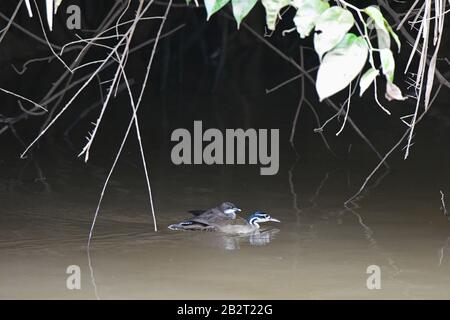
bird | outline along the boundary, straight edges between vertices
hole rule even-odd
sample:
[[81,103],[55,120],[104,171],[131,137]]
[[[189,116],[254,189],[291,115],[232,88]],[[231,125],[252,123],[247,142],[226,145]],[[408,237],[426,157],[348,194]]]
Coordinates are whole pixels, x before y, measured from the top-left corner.
[[230,202],[224,202],[218,206],[207,210],[191,210],[187,212],[191,213],[195,217],[176,224],[172,224],[168,226],[169,229],[174,230],[210,230],[215,229],[211,226],[218,224],[222,221],[231,220],[236,219],[236,212],[242,211],[237,206]]
[[207,219],[235,219],[236,217],[236,212],[240,212],[242,210],[239,208],[234,204],[230,202],[225,202],[214,208],[211,208],[207,210],[193,210],[187,211],[197,217],[199,217]]
[[180,223],[170,225],[168,229],[175,230],[191,230],[214,231],[219,231],[228,234],[250,234],[260,229],[260,223],[272,221],[273,222],[280,222],[280,220],[273,218],[268,214],[261,211],[256,211],[250,215],[245,219],[241,218],[237,219],[212,219],[215,221],[204,219],[198,216]]
[[215,225],[216,230],[229,234],[251,234],[259,231],[260,227],[259,223],[270,222],[275,222],[280,223],[281,221],[277,219],[272,217],[268,214],[264,212],[260,211],[256,211],[251,214],[245,219],[241,218],[230,221],[228,221]]

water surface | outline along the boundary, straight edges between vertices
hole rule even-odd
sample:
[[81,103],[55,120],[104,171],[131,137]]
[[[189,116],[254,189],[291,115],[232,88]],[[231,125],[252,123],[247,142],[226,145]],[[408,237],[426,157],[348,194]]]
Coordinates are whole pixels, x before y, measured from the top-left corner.
[[[188,299],[266,299],[397,298],[418,299],[427,298],[450,299],[450,222],[443,216],[437,191],[425,183],[415,191],[399,191],[402,172],[387,175],[360,198],[354,210],[345,209],[341,204],[356,188],[363,175],[344,168],[320,166],[300,161],[294,166],[284,166],[276,177],[262,177],[256,174],[258,170],[244,167],[187,167],[155,172],[153,176],[159,231],[154,232],[144,188],[137,168],[125,165],[112,182],[99,217],[88,259],[86,246],[89,229],[105,172],[94,166],[87,168],[76,162],[71,162],[50,174],[45,181],[29,181],[3,177],[1,198],[0,233],[0,298],[65,299]],[[266,224],[258,237],[232,236],[211,232],[173,232],[165,227],[190,215],[185,210],[212,206],[223,200],[235,201],[246,213],[260,208],[280,219],[282,224]],[[66,285],[66,267],[77,264],[81,269],[81,290],[67,290]],[[381,269],[381,290],[368,290],[366,269],[369,265],[378,265]]]

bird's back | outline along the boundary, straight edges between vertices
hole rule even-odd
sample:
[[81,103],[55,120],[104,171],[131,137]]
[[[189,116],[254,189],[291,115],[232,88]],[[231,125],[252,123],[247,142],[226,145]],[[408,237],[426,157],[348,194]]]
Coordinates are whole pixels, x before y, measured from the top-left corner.
[[242,234],[253,232],[255,228],[247,222],[247,220],[240,217],[233,220],[223,221],[221,221],[215,225],[215,228],[220,231],[225,233],[229,233]]
[[229,220],[230,218],[223,212],[217,208],[212,208],[194,215],[196,216],[190,220],[195,220],[199,219],[202,221],[207,222],[216,223],[222,220]]
[[213,208],[203,211],[195,210],[190,212],[196,216],[191,219],[175,224],[169,226],[169,229],[174,230],[203,230],[212,231],[217,230],[217,226],[227,221],[233,221],[217,208]]

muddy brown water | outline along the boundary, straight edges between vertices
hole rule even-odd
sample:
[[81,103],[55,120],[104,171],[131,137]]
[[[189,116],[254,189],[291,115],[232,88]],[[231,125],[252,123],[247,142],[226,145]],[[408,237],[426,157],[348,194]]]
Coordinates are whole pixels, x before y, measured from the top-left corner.
[[[48,175],[45,181],[7,178],[3,169],[0,224],[0,298],[37,299],[213,299],[354,299],[409,299],[450,299],[450,222],[442,214],[439,190],[424,173],[413,181],[422,187],[408,189],[402,181],[408,171],[388,174],[358,201],[359,208],[347,211],[341,204],[358,186],[363,176],[338,167],[321,167],[316,164],[300,163],[294,166],[283,166],[275,177],[260,177],[257,168],[234,167],[180,167],[154,173],[153,182],[159,231],[155,233],[139,171],[124,169],[113,179],[98,219],[89,256],[86,249],[87,237],[105,172],[95,167],[80,169],[81,165],[72,163]],[[233,236],[210,232],[175,232],[167,229],[167,225],[188,217],[186,210],[211,206],[223,200],[233,201],[247,213],[257,209],[264,210],[281,220],[281,224],[265,224],[259,235],[247,236]],[[81,272],[81,290],[68,290],[66,268],[71,265],[79,265]],[[367,289],[367,267],[375,264],[381,268],[381,290]]]

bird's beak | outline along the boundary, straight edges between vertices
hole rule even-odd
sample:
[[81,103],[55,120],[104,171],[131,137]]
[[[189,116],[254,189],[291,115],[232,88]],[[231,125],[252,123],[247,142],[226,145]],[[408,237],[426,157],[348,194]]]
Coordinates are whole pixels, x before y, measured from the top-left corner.
[[275,218],[272,218],[272,216],[269,220],[269,221],[276,222],[280,223],[281,221]]
[[237,208],[231,208],[233,209],[228,209],[224,210],[224,213],[227,214],[235,214],[236,211],[241,211],[241,209]]

